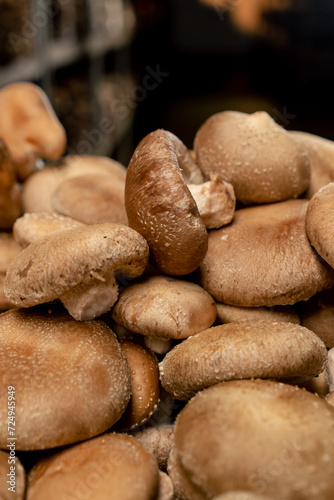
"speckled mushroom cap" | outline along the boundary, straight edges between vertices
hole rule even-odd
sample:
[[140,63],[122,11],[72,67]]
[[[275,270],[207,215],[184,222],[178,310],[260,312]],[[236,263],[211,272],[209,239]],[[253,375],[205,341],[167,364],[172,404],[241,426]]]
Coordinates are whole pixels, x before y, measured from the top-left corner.
[[144,272],[148,259],[148,246],[143,237],[131,228],[118,224],[106,223],[63,229],[49,234],[31,244],[23,250],[11,264],[7,271],[5,283],[5,293],[8,299],[18,306],[28,307],[60,298],[75,319],[91,319],[106,312],[117,299],[118,293],[114,273],[129,278],[139,276]]
[[319,374],[325,367],[327,359],[327,351],[325,346],[318,336],[306,328],[290,323],[261,320],[237,322],[216,326],[188,338],[168,352],[160,364],[160,377],[162,386],[176,399],[188,399],[200,390],[223,381],[238,379],[263,378],[275,379],[297,383]]
[[134,152],[128,167],[125,191],[125,203],[129,226],[141,233],[148,242],[152,259],[161,272],[172,275],[185,275],[194,271],[200,264],[207,250],[207,233],[204,223],[201,218],[196,204],[182,177],[182,167],[186,154],[189,161],[193,161],[185,145],[172,133],[162,130],[157,130],[144,137]]
[[310,184],[305,194],[306,199],[311,199],[314,194],[322,187],[329,183],[334,181],[334,142],[325,138],[310,133],[299,131],[289,131],[290,136],[295,140],[300,143],[302,147],[306,150],[310,160],[311,174]]
[[[46,306],[30,309],[13,309],[0,315],[0,344],[1,358],[0,377],[4,387],[15,386],[16,411],[15,424],[17,440],[16,450],[36,450],[56,447],[87,439],[106,431],[120,418],[130,398],[130,373],[128,363],[116,337],[106,324],[100,321],[78,322],[62,311]],[[8,433],[6,416],[8,395],[7,390],[0,393],[0,447],[6,449]]]
[[334,320],[334,288],[320,292],[312,297],[307,302],[302,302],[299,306],[299,313],[301,320],[301,324],[307,328],[315,332],[324,342],[327,348],[331,348],[334,347],[334,332],[333,328]]
[[174,438],[174,449],[183,468],[191,481],[209,498],[233,490],[244,490],[265,496],[287,500],[332,500],[334,493],[333,459],[334,455],[334,410],[327,402],[305,390],[289,385],[267,380],[240,380],[223,383],[202,391],[195,396],[181,411],[176,420]]
[[178,339],[185,338],[209,327],[214,323],[217,314],[215,302],[209,294],[200,286],[194,283],[167,276],[153,276],[143,278],[123,290],[118,299],[112,311],[112,316],[115,321],[129,330],[144,335],[158,337]]
[[308,205],[306,216],[306,231],[312,245],[323,259],[334,269],[334,181],[321,188],[318,192],[314,194]]
[[216,322],[219,324],[223,324],[238,321],[261,320],[267,320],[288,322],[300,324],[300,319],[296,309],[292,306],[283,306],[261,307],[242,307],[229,305],[218,302],[216,303],[217,311],[217,317]]
[[51,200],[51,205],[56,213],[67,216],[88,224],[111,222],[126,224],[127,220],[124,198],[124,180],[120,180],[111,175],[103,175],[91,173],[64,179],[52,195]]
[[37,213],[26,213],[21,217],[16,220],[13,226],[13,236],[18,245],[22,246],[22,249],[38,239],[54,231],[70,227],[81,226],[84,224],[69,217],[59,215],[55,213],[45,213],[39,212]]
[[2,138],[0,136],[0,229],[7,230],[11,229],[16,219],[21,216],[22,212],[21,187],[17,182],[16,175],[12,158],[6,145]]
[[237,199],[245,204],[262,203],[270,203],[297,197],[307,189],[310,179],[310,162],[307,154],[300,144],[296,141],[264,111],[260,111],[250,114],[233,111],[225,111],[212,115],[199,129],[195,137],[194,146],[197,161],[199,166],[206,176],[213,173],[217,174],[233,185]]
[[155,500],[159,485],[159,470],[155,459],[134,437],[125,434],[108,433],[58,452],[51,456],[38,462],[30,472],[28,478],[27,500],[55,500],[64,499],[70,495],[80,498],[88,498],[92,500]]
[[316,293],[334,285],[334,271],[319,257],[310,244],[305,231],[305,216],[308,204],[308,200],[290,200],[288,201],[237,210],[232,223],[228,226],[217,230],[210,231],[208,251],[199,269],[199,282],[217,301],[232,305],[249,307],[258,306],[291,305],[301,300],[307,300]]
[[17,175],[20,180],[24,180],[34,171],[36,159],[40,158],[57,159],[63,154],[66,146],[66,133],[58,119],[46,94],[40,87],[31,82],[16,82],[2,88],[0,94],[0,107],[3,118],[0,124],[0,136],[5,140],[13,159]]
[[0,496],[1,500],[23,500],[25,497],[26,474],[23,466],[15,452],[15,444],[13,440],[14,446],[10,444],[10,439],[7,443],[11,447],[7,448],[8,452],[0,450]]

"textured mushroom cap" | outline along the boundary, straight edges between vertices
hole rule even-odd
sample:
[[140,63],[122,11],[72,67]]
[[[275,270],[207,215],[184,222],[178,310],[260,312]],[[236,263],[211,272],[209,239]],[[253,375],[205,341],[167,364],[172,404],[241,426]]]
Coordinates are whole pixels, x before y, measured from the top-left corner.
[[311,199],[314,194],[322,187],[334,181],[334,142],[319,136],[305,132],[297,131],[289,131],[289,133],[293,139],[300,143],[303,148],[307,151],[310,160],[311,176],[310,183],[305,195],[306,199]]
[[293,137],[273,120],[266,112],[261,111],[251,114],[229,111],[225,111],[211,116],[199,129],[195,137],[194,146],[197,162],[206,176],[213,173],[217,174],[233,185],[237,199],[246,204],[253,203],[269,203],[297,197],[307,189],[310,179],[310,163],[307,153]]
[[267,380],[241,380],[222,383],[200,392],[181,411],[176,420],[174,437],[175,449],[182,466],[190,479],[208,498],[233,490],[244,490],[283,500],[332,500],[334,493],[333,461],[334,457],[334,410],[327,402],[305,390],[289,385]]
[[13,233],[0,232],[0,273],[5,273],[11,263],[19,254],[23,249],[21,245],[14,239]]
[[148,260],[148,246],[143,237],[131,228],[119,224],[105,223],[64,229],[60,231],[56,231],[32,243],[21,252],[8,268],[5,284],[5,294],[14,304],[24,307],[28,307],[57,299],[70,289],[80,284],[87,284],[96,280],[103,281],[106,274],[114,271],[130,278],[141,275],[144,271]]
[[0,124],[0,133],[7,145],[12,156],[18,177],[22,180],[29,176],[35,168],[35,162],[37,158],[57,159],[63,154],[66,146],[66,134],[64,129],[57,117],[47,96],[41,88],[30,82],[19,82],[2,87],[0,94],[0,107],[3,118]]
[[11,229],[15,221],[22,213],[21,189],[19,185],[16,181],[16,176],[12,158],[6,145],[0,136],[0,229]]
[[308,204],[308,200],[290,200],[284,202],[236,210],[232,224],[217,230],[210,231],[208,252],[199,269],[200,284],[219,302],[240,306],[256,306],[291,305],[301,300],[306,300],[316,293],[334,285],[334,270],[320,259],[310,244],[305,231],[305,216]]
[[173,441],[174,425],[159,425],[152,427],[148,427],[135,433],[134,436],[137,439],[154,455],[157,460],[160,469],[166,470],[169,456],[170,452],[172,448]]
[[306,231],[312,245],[323,259],[334,269],[334,181],[319,190],[312,198],[309,202],[306,215]]
[[269,497],[246,491],[231,491],[214,497],[212,500],[275,500],[275,497]]
[[146,347],[129,340],[122,340],[120,342],[130,368],[131,382],[131,397],[126,409],[121,418],[117,423],[115,430],[124,431],[130,430],[140,426],[149,419],[157,407],[160,392],[159,379],[159,372],[158,361],[154,353]]
[[80,226],[84,225],[82,223],[69,217],[62,216],[54,213],[52,214],[39,212],[37,213],[26,213],[21,217],[16,220],[13,226],[13,235],[18,245],[21,245],[22,249],[38,239],[54,231],[70,227]]
[[300,382],[319,374],[325,367],[327,356],[326,347],[316,334],[303,327],[291,323],[260,320],[252,321],[235,322],[210,328],[187,339],[168,352],[160,364],[160,376],[162,385],[174,398],[187,400],[197,392],[205,388],[223,381],[238,379],[261,378],[277,379],[294,383]]
[[[84,322],[77,322],[68,315],[45,307],[26,309],[13,309],[0,315],[0,344],[1,358],[0,377],[5,387],[14,386],[16,399],[16,448],[22,450],[34,450],[51,448],[90,438],[110,428],[121,416],[130,398],[130,375],[128,363],[116,337],[106,324],[98,321]],[[0,446],[6,448],[8,434],[6,417],[7,413],[7,391],[2,391],[0,398]]]
[[217,314],[215,302],[209,294],[200,285],[166,276],[153,276],[148,278],[143,278],[137,283],[132,284],[123,290],[112,312],[112,316],[115,321],[131,331],[145,335],[157,337],[180,339],[187,337],[207,328],[213,324]]
[[312,297],[307,301],[300,304],[299,312],[302,325],[316,333],[323,341],[328,349],[334,347],[334,331],[333,327],[334,323],[334,290],[332,287],[331,289],[320,292]]
[[80,498],[89,498],[89,500],[155,500],[159,482],[159,470],[155,459],[141,444],[131,436],[125,434],[109,433],[71,447],[37,463],[28,475],[28,483],[27,500],[57,500],[76,495]]
[[0,273],[0,313],[9,309],[17,307],[14,305],[16,304],[13,304],[9,301],[5,295],[4,291],[5,273]]
[[136,148],[128,167],[125,191],[125,203],[129,225],[145,237],[150,247],[150,252],[156,266],[164,273],[174,275],[185,275],[194,271],[203,259],[207,250],[207,233],[204,223],[199,214],[198,208],[191,194],[182,177],[182,164],[187,148],[176,136],[169,132],[162,130],[156,130],[145,137]]
[[124,180],[116,180],[112,175],[87,174],[68,178],[62,181],[51,197],[51,204],[54,210],[58,213],[75,219],[87,224],[110,222],[126,224],[127,220],[124,198]]
[[300,320],[297,311],[291,306],[257,307],[246,307],[234,306],[221,303],[216,303],[217,311],[217,323],[229,323],[238,321],[265,320],[280,321],[300,324]]
[[[0,450],[0,496],[1,500],[24,500],[25,494],[26,474],[24,468],[15,453],[15,443],[11,451],[15,454],[10,457],[10,454],[4,451]],[[10,474],[14,472],[11,480]],[[10,440],[6,443],[9,444]],[[11,448],[7,448],[8,451]],[[11,490],[8,488],[14,488]],[[12,484],[9,482],[12,481]]]

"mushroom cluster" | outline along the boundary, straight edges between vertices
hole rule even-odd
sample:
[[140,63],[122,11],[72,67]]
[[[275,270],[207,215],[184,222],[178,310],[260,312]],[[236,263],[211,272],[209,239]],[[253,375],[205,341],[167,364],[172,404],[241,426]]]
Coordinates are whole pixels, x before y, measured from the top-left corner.
[[23,82],[0,90],[3,117],[0,124],[0,357],[0,497],[30,500],[58,499],[123,500],[332,500],[334,496],[334,312],[333,308],[334,286],[334,144],[327,139],[281,128],[268,114],[225,111],[212,116],[198,129],[191,151],[171,131],[153,130],[137,146],[127,167],[109,158],[65,154],[66,136],[46,96],[36,85]]

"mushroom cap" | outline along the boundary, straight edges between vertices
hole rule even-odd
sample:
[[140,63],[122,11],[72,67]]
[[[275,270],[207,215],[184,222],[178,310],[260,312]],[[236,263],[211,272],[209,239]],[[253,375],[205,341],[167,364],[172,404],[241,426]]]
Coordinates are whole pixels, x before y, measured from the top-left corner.
[[53,193],[57,188],[63,178],[63,169],[55,166],[48,165],[43,168],[32,173],[24,182],[22,186],[22,199],[23,209],[25,213],[53,213],[54,211],[51,205],[51,197]]
[[140,441],[156,458],[160,469],[165,470],[167,469],[167,465],[170,452],[172,448],[173,442],[174,425],[156,425],[158,426],[147,427],[142,430],[135,432],[134,437]]
[[207,495],[203,494],[201,490],[197,487],[195,483],[190,480],[183,468],[178,455],[176,451],[175,447],[172,447],[169,458],[168,463],[168,473],[173,483],[176,499],[185,500],[207,500]]
[[55,213],[46,213],[38,212],[36,213],[26,213],[21,217],[16,220],[13,226],[13,236],[18,245],[20,245],[22,249],[38,239],[54,231],[70,227],[80,226],[84,225],[82,223],[69,217],[59,215]]
[[332,288],[318,293],[305,302],[301,303],[299,309],[299,313],[302,325],[316,333],[323,341],[328,349],[334,347],[334,333],[333,329],[334,319],[334,288]]
[[306,132],[296,131],[289,131],[290,136],[295,140],[300,143],[302,147],[306,150],[310,160],[311,176],[310,183],[304,197],[310,199],[322,187],[334,181],[334,141]]
[[22,213],[21,187],[19,185],[16,181],[16,177],[15,170],[12,158],[6,145],[2,138],[0,136],[0,229],[4,229],[6,230],[11,229],[17,217],[19,217]]
[[216,303],[217,311],[217,323],[223,324],[238,321],[263,320],[268,320],[295,323],[300,325],[300,320],[296,309],[292,306],[283,306],[261,307],[243,307],[224,304],[220,302]]
[[332,348],[328,350],[328,357],[326,369],[326,376],[328,383],[328,388],[331,393],[334,389],[334,348]]
[[217,301],[232,305],[250,307],[281,305],[292,305],[301,300],[307,300],[316,293],[334,285],[334,271],[319,257],[310,244],[305,229],[305,216],[308,204],[308,200],[289,200],[284,202],[240,209],[235,212],[233,221],[229,226],[209,232],[209,240],[208,251],[199,269],[199,282]]
[[[24,500],[25,496],[26,474],[23,466],[16,454],[12,456],[7,452],[0,450],[0,496],[1,500]],[[12,480],[10,476],[12,472]],[[13,490],[8,489],[13,487]],[[10,440],[6,443],[9,444]],[[9,448],[7,448],[8,452]],[[10,481],[12,481],[11,485]]]
[[57,117],[46,93],[36,84],[29,82],[18,82],[3,87],[0,92],[0,106],[2,114],[5,119],[1,120],[0,127],[0,133],[7,145],[12,156],[18,178],[23,180],[30,175],[35,168],[35,162],[37,158],[57,159],[63,154],[66,146],[66,134],[64,129]]
[[102,224],[87,225],[55,231],[32,243],[21,252],[8,268],[5,283],[5,293],[8,299],[18,306],[28,307],[57,299],[77,285],[85,285],[97,279],[103,282],[105,275],[115,272],[125,277],[132,278],[140,275],[144,272],[148,259],[148,247],[144,238],[131,228],[118,224],[106,223]]
[[[6,387],[15,386],[16,408],[16,449],[21,450],[39,450],[61,446],[90,438],[107,430],[120,418],[125,409],[130,397],[130,373],[128,363],[116,337],[106,324],[99,321],[77,322],[63,311],[44,306],[30,309],[12,309],[0,315],[1,360],[0,377]],[[2,391],[0,398],[0,447],[6,448],[8,433],[6,416],[7,412],[7,391]]]
[[334,391],[330,392],[325,396],[325,399],[328,403],[329,404],[333,406],[334,406]]
[[112,316],[115,321],[131,331],[150,336],[177,339],[182,339],[207,328],[214,323],[217,313],[214,300],[202,287],[194,283],[167,276],[154,276],[143,278],[137,282],[130,285],[122,291],[112,311]]
[[184,151],[188,149],[174,134],[163,130],[156,130],[145,137],[136,148],[128,166],[125,190],[125,203],[129,225],[145,237],[149,245],[151,256],[155,264],[162,273],[173,275],[186,275],[197,269],[207,250],[207,231],[194,200],[182,177],[182,163]]
[[7,232],[0,232],[0,273],[6,273],[7,270],[12,261],[16,258],[23,249],[21,245],[15,240],[13,233]]
[[0,313],[5,311],[16,307],[14,303],[13,305],[7,298],[4,292],[5,273],[0,273]]
[[135,439],[127,434],[108,433],[58,452],[48,458],[40,460],[29,473],[28,480],[27,500],[58,500],[74,493],[80,498],[88,498],[92,500],[154,500],[158,491],[159,479],[159,471],[155,458]]
[[194,142],[197,162],[206,177],[210,174],[217,174],[233,185],[237,199],[245,204],[260,203],[271,203],[291,198],[296,198],[307,189],[310,179],[310,163],[307,153],[300,144],[296,141],[264,111],[259,111],[251,114],[229,111],[224,111],[213,115],[198,129]]
[[328,393],[329,389],[329,387],[327,379],[327,372],[326,367],[320,374],[300,384],[298,384],[300,388],[301,387],[304,388],[313,393],[318,394],[321,398],[325,397]]
[[158,361],[153,352],[146,347],[138,344],[130,340],[122,340],[120,343],[125,355],[130,368],[131,380],[131,397],[126,409],[121,418],[116,424],[115,430],[122,431],[128,431],[140,426],[149,419],[157,407],[160,392],[159,379],[159,372]]
[[291,323],[262,320],[237,322],[216,326],[201,332],[185,340],[168,352],[160,364],[160,377],[162,386],[175,398],[185,400],[190,398],[197,392],[205,388],[223,381],[238,379],[263,378],[277,379],[291,383],[297,383],[317,375],[324,370],[327,359],[327,351],[325,346],[316,334],[305,328]]
[[127,224],[127,218],[124,199],[124,180],[116,180],[112,175],[89,174],[66,178],[62,181],[51,197],[51,204],[54,210],[58,213],[75,219],[87,224],[111,222]]
[[321,188],[318,192],[314,194],[308,205],[306,216],[306,231],[312,245],[323,259],[334,269],[334,181]]
[[175,500],[174,491],[174,487],[171,479],[167,473],[160,470],[159,473],[159,488],[158,495],[156,499],[157,500]]
[[269,497],[261,495],[247,491],[242,491],[238,490],[240,491],[230,491],[228,492],[214,497],[212,500],[275,500],[274,496]]
[[239,380],[220,384],[200,392],[181,410],[176,421],[174,435],[174,449],[183,468],[191,481],[209,498],[233,490],[243,490],[285,500],[307,500],[311,498],[315,500],[332,500],[334,493],[334,477],[332,473],[334,454],[334,410],[328,403],[317,396],[297,387],[268,380]]

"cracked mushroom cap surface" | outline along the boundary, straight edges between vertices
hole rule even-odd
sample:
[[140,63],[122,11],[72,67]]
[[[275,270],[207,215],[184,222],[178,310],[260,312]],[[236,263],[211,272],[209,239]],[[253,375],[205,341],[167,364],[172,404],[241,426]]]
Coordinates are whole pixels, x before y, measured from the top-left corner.
[[296,324],[275,321],[261,320],[235,322],[216,326],[203,331],[183,341],[168,352],[160,364],[160,376],[162,387],[170,393],[175,399],[187,400],[200,390],[223,381],[237,379],[266,378],[286,381],[290,383],[298,383],[311,378],[322,372],[327,362],[327,350],[321,339],[314,333],[306,328]]
[[128,167],[125,190],[125,203],[129,225],[145,237],[149,245],[152,259],[161,272],[171,275],[186,275],[197,269],[207,250],[207,233],[205,225],[199,213],[198,208],[182,176],[182,165],[186,156],[189,161],[193,161],[189,152],[184,144],[173,134],[164,130],[157,130],[144,137],[135,150]]
[[112,311],[112,316],[115,321],[129,330],[146,336],[159,337],[170,339],[180,339],[188,337],[211,326],[214,322],[217,314],[216,305],[210,294],[197,284],[168,276],[154,276],[142,278],[122,291]]
[[310,162],[306,151],[289,133],[275,122],[268,113],[261,111],[250,114],[233,111],[224,111],[213,115],[204,122],[197,132],[194,142],[194,148],[198,164],[205,175],[216,174],[232,184],[237,198],[244,204],[263,203],[271,203],[291,198],[295,198],[306,190],[310,181]]
[[13,303],[20,307],[28,307],[58,299],[77,287],[88,287],[94,285],[104,284],[107,278],[116,273],[130,279],[141,275],[144,271],[148,260],[149,252],[147,243],[142,236],[132,229],[119,224],[106,223],[67,228],[53,232],[32,243],[21,252],[8,268],[5,283],[5,294]]
[[203,492],[205,499],[233,490],[243,490],[285,500],[332,500],[334,493],[334,475],[332,475],[334,454],[334,410],[326,401],[303,389],[274,381],[257,379],[225,382],[200,392],[183,408],[176,419],[174,435],[174,450],[189,480]]
[[334,271],[313,249],[308,239],[305,228],[305,218],[309,200],[289,200],[282,202],[240,209],[235,212],[233,221],[229,226],[216,230],[210,231],[208,251],[198,270],[199,282],[218,302],[244,307],[257,306],[292,305],[301,300],[307,300],[316,293],[334,285]]

